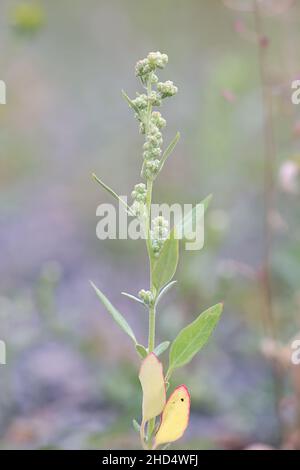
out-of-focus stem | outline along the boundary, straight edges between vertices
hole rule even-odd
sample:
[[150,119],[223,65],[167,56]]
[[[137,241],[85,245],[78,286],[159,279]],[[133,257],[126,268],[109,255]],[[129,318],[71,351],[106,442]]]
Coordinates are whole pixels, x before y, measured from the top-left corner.
[[276,157],[276,152],[273,129],[272,100],[268,84],[266,61],[267,40],[263,34],[259,9],[258,1],[254,0],[255,23],[258,41],[258,48],[259,64],[263,101],[264,148],[264,252],[263,275],[263,290],[265,301],[264,318],[265,332],[275,340],[277,335],[273,309],[272,290],[271,256],[272,242],[272,233],[271,220],[274,204],[274,164]]
[[[278,332],[274,314],[273,303],[272,280],[271,258],[272,246],[272,228],[271,223],[274,206],[275,193],[274,180],[274,169],[276,157],[276,151],[273,126],[272,97],[268,83],[268,79],[266,59],[266,54],[268,42],[263,31],[258,0],[253,0],[255,25],[256,29],[258,45],[258,58],[263,100],[264,144],[264,248],[263,271],[263,281],[262,286],[264,301],[263,319],[265,334],[270,337],[276,342],[278,339]],[[281,372],[274,362],[273,373],[276,411],[278,420],[279,430],[282,434],[282,422],[280,410],[280,402],[282,394],[282,383]]]
[[[152,280],[152,271],[153,267],[152,258],[151,231],[151,211],[152,197],[153,181],[147,178],[147,185],[146,206],[147,210],[146,231],[146,243],[148,256],[149,260],[150,282],[150,291],[154,294],[154,288]],[[155,319],[156,321],[155,303],[149,307],[148,352],[149,353],[153,351],[155,347]],[[150,446],[151,439],[155,426],[156,421],[154,417],[148,422],[147,431],[147,446]],[[145,128],[146,134],[149,132],[150,122],[152,111],[152,106],[149,99],[147,110],[147,116],[145,124]],[[147,85],[147,94],[149,98],[151,91],[151,81],[152,77],[150,73],[149,79]]]

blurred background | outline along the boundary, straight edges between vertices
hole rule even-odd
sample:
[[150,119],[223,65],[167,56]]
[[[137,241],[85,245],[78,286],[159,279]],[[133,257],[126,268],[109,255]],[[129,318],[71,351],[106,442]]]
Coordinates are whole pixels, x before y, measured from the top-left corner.
[[88,0],[34,1],[2,0],[0,7],[0,79],[7,83],[7,104],[0,107],[0,339],[7,343],[7,365],[0,365],[0,448],[115,449],[139,448],[139,440],[132,427],[131,418],[140,419],[141,395],[137,372],[140,363],[129,339],[121,332],[99,302],[89,284],[91,278],[135,327],[139,341],[146,342],[147,320],[144,309],[122,296],[121,291],[135,293],[148,286],[147,260],[143,241],[99,241],[96,237],[96,206],[112,199],[90,178],[93,171],[120,194],[129,194],[140,178],[142,140],[130,109],[121,97],[121,88],[133,97],[140,86],[134,75],[134,64],[153,50],[169,54],[169,64],[160,75],[163,80],[171,79],[180,88],[177,97],[165,102],[161,112],[167,120],[166,143],[180,130],[181,140],[156,183],[154,202],[196,203],[212,192],[214,198],[206,217],[206,242],[201,252],[182,251],[176,287],[163,301],[158,316],[158,340],[173,339],[180,329],[204,309],[222,300],[225,304],[224,315],[209,344],[189,366],[173,375],[174,384],[185,382],[192,393],[191,423],[183,439],[174,444],[173,448],[200,449],[223,449],[267,446],[290,448],[300,447],[300,368],[290,366],[289,343],[300,330],[300,225],[299,220],[300,108],[291,103],[291,82],[299,77],[300,4],[292,1],[153,0],[145,3],[138,0]]

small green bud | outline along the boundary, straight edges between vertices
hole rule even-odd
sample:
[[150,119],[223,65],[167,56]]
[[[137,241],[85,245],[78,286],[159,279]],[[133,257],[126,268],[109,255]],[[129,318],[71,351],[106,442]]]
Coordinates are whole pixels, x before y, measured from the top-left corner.
[[149,151],[144,151],[143,154],[143,158],[144,160],[148,160],[152,159],[152,153]]
[[154,179],[154,178],[158,173],[160,166],[160,161],[156,159],[154,160],[146,161],[145,166],[144,175],[146,178],[147,179]]
[[151,291],[147,291],[143,289],[139,291],[138,295],[139,297],[144,303],[145,304],[149,306],[153,305],[154,300],[153,295]]
[[157,85],[157,89],[160,93],[162,99],[168,97],[170,97],[174,95],[178,92],[178,88],[174,85],[172,81],[169,80],[165,82],[159,82]]
[[168,56],[157,51],[158,52],[150,52],[147,57],[149,63],[152,68],[153,66],[153,71],[156,67],[163,69],[168,62]]
[[148,150],[151,148],[151,144],[149,142],[145,142],[143,145],[143,149],[147,151]]
[[143,110],[147,108],[148,104],[148,99],[146,95],[144,94],[140,94],[142,95],[139,95],[132,101],[135,106],[140,110]]
[[139,218],[143,218],[145,217],[147,213],[147,209],[145,203],[137,200],[134,200],[134,201],[130,208],[132,212],[135,216]]
[[166,239],[168,235],[169,227],[168,221],[162,216],[159,216],[154,219],[152,224],[153,226],[152,234],[154,239]]
[[139,183],[134,186],[134,189],[131,194],[133,200],[145,204],[146,200],[147,191],[146,187],[144,183]]
[[150,73],[152,70],[150,65],[148,59],[143,59],[138,61],[135,67],[135,70],[136,76],[142,77]]
[[162,137],[160,136],[149,136],[149,141],[153,147],[160,147],[162,145],[163,141]]
[[151,237],[152,247],[155,257],[158,257],[162,247],[169,234],[169,225],[167,220],[162,216],[158,216],[153,220],[152,224]]
[[145,125],[142,121],[141,123],[140,121],[139,130],[141,134],[145,134],[146,130]]
[[155,147],[151,149],[151,155],[154,159],[160,157],[162,152],[162,151],[159,147]]
[[152,91],[149,97],[149,100],[153,107],[154,106],[160,106],[161,104],[161,100],[160,96],[157,92],[153,91]]
[[149,142],[150,146],[153,147],[159,147],[161,146],[163,142],[162,135],[158,128],[157,127],[153,127],[147,137],[147,142]]
[[163,118],[162,117],[160,112],[156,111],[155,110],[152,114],[151,121],[153,125],[160,129],[164,128],[166,125],[166,120]]
[[151,84],[154,84],[158,83],[158,78],[156,74],[152,73],[151,78]]

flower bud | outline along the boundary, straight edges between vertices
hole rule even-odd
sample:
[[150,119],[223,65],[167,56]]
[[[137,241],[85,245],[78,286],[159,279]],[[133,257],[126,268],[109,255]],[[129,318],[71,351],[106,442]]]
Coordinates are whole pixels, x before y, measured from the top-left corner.
[[151,84],[157,84],[158,82],[158,78],[156,74],[152,73],[151,76]]
[[152,106],[160,106],[161,104],[161,100],[160,96],[157,92],[153,91],[152,91],[149,97],[149,100]]
[[144,303],[145,304],[149,306],[153,305],[154,299],[153,295],[151,291],[147,291],[143,289],[139,291],[138,295],[139,297]]
[[162,117],[160,112],[156,111],[152,112],[151,122],[159,129],[161,129],[165,127],[166,125],[166,120],[163,118]]
[[147,213],[147,209],[145,204],[144,203],[137,200],[134,200],[134,201],[130,208],[132,213],[137,217],[139,218],[143,218],[145,217]]
[[134,189],[131,194],[133,200],[144,203],[146,202],[146,197],[147,191],[146,187],[144,183],[139,183],[134,186]]
[[158,52],[150,52],[147,57],[149,64],[155,69],[156,67],[161,69],[165,67],[165,66],[168,62],[168,56],[157,51]]
[[169,225],[167,220],[162,216],[158,216],[153,220],[152,224],[151,237],[152,247],[155,257],[158,257],[163,245],[165,241],[168,237],[169,231]]
[[162,145],[163,141],[161,132],[156,128],[154,129],[153,129],[147,137],[147,141],[149,142],[152,147],[159,147]]
[[160,161],[156,159],[154,160],[146,161],[145,166],[144,175],[146,178],[147,179],[154,179],[155,177],[158,173],[160,166]]
[[150,65],[148,59],[143,59],[138,61],[135,67],[135,70],[136,76],[142,77],[150,73],[151,71],[152,70]]
[[172,81],[169,80],[165,82],[159,82],[157,85],[157,89],[160,93],[162,99],[168,97],[170,97],[174,95],[178,92],[178,88],[174,85]]
[[140,122],[139,129],[139,130],[141,134],[145,134],[146,130],[145,128],[145,124],[142,122]]
[[143,110],[147,108],[148,104],[148,99],[146,95],[144,94],[140,94],[142,95],[138,95],[132,102],[139,110]]

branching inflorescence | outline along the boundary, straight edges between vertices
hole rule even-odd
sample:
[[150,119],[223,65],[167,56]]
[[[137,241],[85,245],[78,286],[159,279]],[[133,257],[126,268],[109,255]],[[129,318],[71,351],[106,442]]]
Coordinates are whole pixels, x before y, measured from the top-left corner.
[[[92,283],[96,293],[105,307],[125,333],[131,338],[142,361],[139,376],[143,393],[143,407],[141,424],[133,420],[134,428],[139,432],[143,448],[152,449],[168,444],[180,438],[188,425],[190,404],[190,395],[185,385],[177,386],[167,401],[166,395],[171,375],[175,369],[188,363],[193,357],[207,342],[222,313],[222,303],[208,309],[180,332],[171,345],[168,340],[156,346],[155,337],[156,325],[155,327],[157,305],[161,298],[176,283],[173,279],[177,268],[179,253],[179,234],[185,233],[194,221],[197,213],[193,210],[170,230],[167,219],[160,215],[152,220],[151,209],[153,184],[179,139],[179,132],[163,152],[162,130],[166,125],[166,121],[155,108],[159,107],[165,99],[174,96],[178,90],[172,81],[159,82],[157,72],[168,64],[168,56],[159,52],[150,52],[146,58],[137,62],[135,71],[144,89],[144,93],[137,93],[136,99],[130,99],[124,91],[124,97],[138,120],[140,132],[146,138],[143,147],[143,161],[141,173],[142,182],[136,184],[132,192],[132,205],[126,207],[128,213],[138,219],[145,235],[150,271],[150,284],[148,289],[141,289],[137,296],[125,293],[127,297],[144,305],[148,311],[148,342],[146,346],[139,344],[132,329],[121,313],[115,308],[101,291]],[[157,358],[170,347],[169,365],[165,375],[162,364]],[[93,175],[97,182],[112,195],[119,199],[118,195],[95,175]],[[203,201],[204,210],[208,207],[209,197]]]

